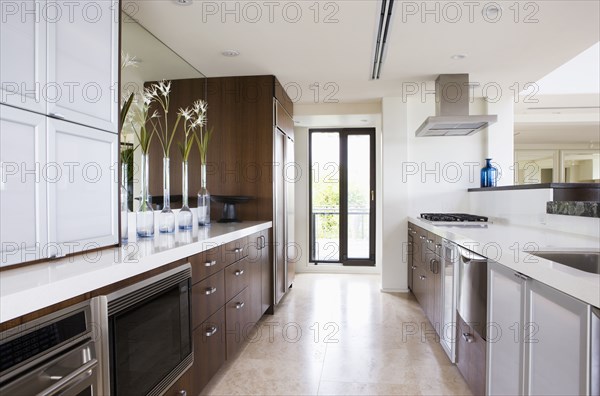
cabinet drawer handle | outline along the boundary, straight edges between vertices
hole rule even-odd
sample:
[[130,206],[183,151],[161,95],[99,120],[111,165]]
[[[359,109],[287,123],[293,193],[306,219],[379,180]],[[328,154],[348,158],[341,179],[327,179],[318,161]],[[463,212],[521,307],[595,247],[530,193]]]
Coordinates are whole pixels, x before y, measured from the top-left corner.
[[210,261],[206,261],[204,265],[206,266],[204,267],[209,267],[213,266],[217,264],[216,260],[212,260]]
[[411,230],[411,232],[413,235],[417,233],[415,230]]
[[205,329],[205,336],[208,337],[209,337],[213,335],[217,332],[218,328],[215,326],[210,326]]
[[474,337],[471,334],[467,333],[462,333],[462,335],[464,339],[467,343],[472,343],[474,341]]
[[443,246],[440,244],[435,244],[435,246],[438,250],[439,249]]
[[415,266],[411,266],[412,271],[413,270],[416,270],[418,268]]
[[413,243],[411,242],[406,243],[409,245],[407,246],[412,246]]
[[238,309],[240,309],[244,307],[245,303],[243,302],[238,302],[235,304],[235,308]]
[[236,270],[234,273],[235,276],[239,276],[243,274],[244,274],[244,270],[243,269],[241,270]]
[[215,287],[207,287],[205,290],[205,294],[208,295],[210,295],[216,292],[217,290],[217,288]]
[[425,236],[421,235],[418,237],[422,240],[425,240],[427,238]]
[[50,117],[63,120],[65,119],[65,116],[63,114],[51,112],[49,114]]
[[426,278],[427,277],[422,275],[418,277],[421,279],[419,280],[425,280]]
[[427,239],[427,243],[431,244],[432,242],[433,244],[433,240],[431,239]]
[[241,248],[236,248],[232,250],[232,252],[238,254],[236,253],[240,253],[244,250]]

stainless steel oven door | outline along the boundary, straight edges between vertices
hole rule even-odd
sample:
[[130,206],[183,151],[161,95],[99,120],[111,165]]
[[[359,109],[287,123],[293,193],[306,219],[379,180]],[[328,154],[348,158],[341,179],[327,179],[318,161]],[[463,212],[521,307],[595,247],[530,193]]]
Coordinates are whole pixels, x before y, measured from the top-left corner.
[[67,396],[100,396],[101,394],[97,387],[99,363],[95,351],[94,341],[89,341],[80,345],[50,361],[46,362],[27,374],[8,384],[0,389],[0,395],[27,395],[50,396],[56,395]]

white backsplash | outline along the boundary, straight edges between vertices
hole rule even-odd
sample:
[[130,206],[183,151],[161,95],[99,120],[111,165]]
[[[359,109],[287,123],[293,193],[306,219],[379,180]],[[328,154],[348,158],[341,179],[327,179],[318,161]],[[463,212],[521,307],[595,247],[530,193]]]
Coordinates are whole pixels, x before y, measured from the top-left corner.
[[487,191],[469,192],[470,213],[487,216],[494,222],[550,229],[600,238],[600,219],[577,216],[556,215],[546,214],[546,203],[553,200],[553,189],[534,189]]

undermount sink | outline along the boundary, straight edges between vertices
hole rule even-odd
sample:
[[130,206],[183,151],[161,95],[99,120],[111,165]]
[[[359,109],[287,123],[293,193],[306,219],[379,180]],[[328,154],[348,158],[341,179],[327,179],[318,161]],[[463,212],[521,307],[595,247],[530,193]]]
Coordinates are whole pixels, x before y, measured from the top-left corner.
[[556,262],[575,269],[596,274],[600,274],[600,252],[531,252],[532,255]]

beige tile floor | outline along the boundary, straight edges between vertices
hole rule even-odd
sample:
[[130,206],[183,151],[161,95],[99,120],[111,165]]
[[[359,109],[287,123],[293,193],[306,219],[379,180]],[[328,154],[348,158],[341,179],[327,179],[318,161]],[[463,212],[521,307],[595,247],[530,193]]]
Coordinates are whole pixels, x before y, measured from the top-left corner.
[[[458,370],[449,360],[433,335],[433,330],[413,296],[409,294],[380,292],[380,277],[371,275],[298,274],[290,294],[285,296],[274,315],[265,315],[244,349],[237,358],[224,366],[202,392],[208,395],[471,395],[470,391]],[[423,329],[413,335],[413,328]]]

